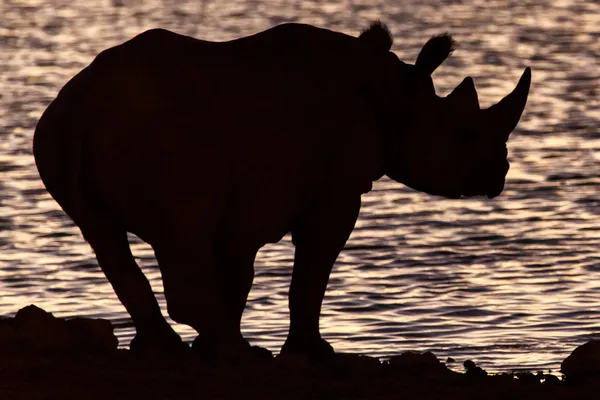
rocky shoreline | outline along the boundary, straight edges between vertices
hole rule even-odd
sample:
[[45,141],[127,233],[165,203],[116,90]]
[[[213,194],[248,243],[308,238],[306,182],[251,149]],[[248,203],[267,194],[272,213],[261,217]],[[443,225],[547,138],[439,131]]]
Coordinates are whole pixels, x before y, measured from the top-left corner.
[[266,358],[239,365],[214,365],[189,357],[167,359],[153,355],[135,355],[124,349],[119,349],[110,322],[105,320],[80,318],[65,320],[57,318],[33,305],[19,311],[14,318],[0,320],[0,399],[55,399],[155,398],[160,399],[213,398],[310,399],[314,398],[429,399],[491,399],[524,398],[562,399],[595,398],[600,387],[600,341],[593,341],[577,348],[562,364],[563,379],[541,373],[517,373],[489,374],[470,361],[464,363],[465,373],[451,371],[431,353],[406,352],[383,362],[375,358],[352,354],[337,354],[330,360],[314,363],[301,358],[285,357]]

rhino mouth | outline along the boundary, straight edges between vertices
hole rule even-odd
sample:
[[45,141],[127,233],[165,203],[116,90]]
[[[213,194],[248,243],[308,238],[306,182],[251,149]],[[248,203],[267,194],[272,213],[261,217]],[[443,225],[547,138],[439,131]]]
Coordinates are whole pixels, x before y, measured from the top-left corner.
[[485,195],[490,199],[492,199],[496,197],[502,193],[504,189],[505,183],[505,179],[503,178],[497,183],[493,185],[490,185],[486,191],[485,190]]
[[490,190],[486,195],[489,199],[492,199],[496,197],[502,193],[504,187],[503,186],[497,189]]
[[495,198],[503,192],[504,188],[505,182],[504,178],[491,182],[486,183],[488,184],[469,185],[463,188],[460,193],[459,197],[464,197],[485,196],[490,199]]
[[501,194],[504,189],[506,176],[509,170],[510,166],[509,162],[505,159],[504,159],[500,168],[500,175],[495,182],[498,183],[490,185],[490,186],[486,192],[486,196],[491,199]]

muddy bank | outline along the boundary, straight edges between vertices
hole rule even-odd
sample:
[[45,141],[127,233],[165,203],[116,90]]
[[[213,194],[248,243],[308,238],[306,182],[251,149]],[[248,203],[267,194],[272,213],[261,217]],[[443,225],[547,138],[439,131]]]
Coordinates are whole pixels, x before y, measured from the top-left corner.
[[117,341],[108,322],[103,320],[75,319],[67,321],[58,319],[38,308],[30,306],[19,311],[15,318],[0,320],[0,399],[71,398],[75,399],[136,398],[314,398],[489,399],[522,398],[559,399],[589,398],[600,389],[600,342],[591,342],[579,347],[563,363],[563,379],[548,375],[528,373],[489,375],[473,362],[465,362],[465,373],[451,371],[431,353],[406,352],[383,362],[374,358],[350,354],[339,354],[327,361],[309,363],[305,359],[276,357],[237,365],[218,365],[206,363],[189,356],[177,359],[146,355],[134,355],[127,350],[117,349]]

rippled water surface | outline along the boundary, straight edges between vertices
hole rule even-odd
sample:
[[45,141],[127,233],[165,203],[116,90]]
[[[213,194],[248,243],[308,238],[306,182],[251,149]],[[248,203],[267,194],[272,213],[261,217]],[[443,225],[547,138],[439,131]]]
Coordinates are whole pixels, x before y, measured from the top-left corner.
[[[458,362],[470,357],[492,371],[519,367],[556,370],[560,362],[575,346],[600,335],[600,64],[600,4],[590,0],[484,1],[382,0],[264,1],[54,0],[1,0],[0,11],[0,315],[10,315],[32,302],[59,316],[81,315],[108,318],[116,324],[121,345],[127,345],[134,332],[127,316],[78,231],[41,186],[30,150],[35,122],[63,84],[103,49],[117,44],[146,29],[159,26],[204,39],[225,40],[247,35],[286,21],[310,23],[355,35],[374,18],[388,23],[396,38],[393,50],[406,62],[413,62],[419,49],[431,35],[447,31],[454,35],[459,48],[433,76],[439,94],[446,94],[468,74],[474,77],[483,108],[489,106],[511,90],[526,64],[533,68],[533,84],[524,117],[509,142],[510,170],[504,194],[495,199],[445,200],[422,194],[387,180],[379,181],[365,198],[358,225],[334,269],[323,308],[322,331],[336,349],[383,357],[407,350],[433,350],[441,359],[452,355]],[[294,248],[286,237],[280,244],[266,246],[257,257],[256,277],[243,322],[244,333],[252,342],[278,351],[288,331],[287,294]],[[135,255],[157,291],[163,290],[151,248],[132,237]],[[177,329],[188,341],[195,337],[190,329],[179,325]]]

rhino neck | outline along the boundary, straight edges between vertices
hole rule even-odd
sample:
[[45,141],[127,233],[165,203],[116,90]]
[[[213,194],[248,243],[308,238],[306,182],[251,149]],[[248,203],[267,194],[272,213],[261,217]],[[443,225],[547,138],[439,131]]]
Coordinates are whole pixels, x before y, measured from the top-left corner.
[[436,95],[434,86],[430,76],[414,66],[398,60],[387,70],[392,70],[385,78],[386,82],[382,86],[382,107],[380,116],[382,129],[382,135],[385,151],[384,173],[392,179],[407,185],[424,161],[423,157],[427,158],[427,150],[432,144],[434,129],[437,123],[430,118],[437,118],[440,114],[440,98]]
[[409,100],[411,67],[415,67],[399,60],[395,54],[390,52],[381,73],[378,78],[378,112],[379,130],[384,151],[384,158],[382,175],[386,175],[395,180],[396,173],[394,173],[398,167],[398,158],[400,154],[404,135],[409,134],[410,130],[406,126],[412,122],[410,109],[411,105]]

